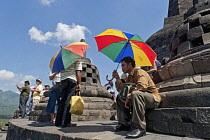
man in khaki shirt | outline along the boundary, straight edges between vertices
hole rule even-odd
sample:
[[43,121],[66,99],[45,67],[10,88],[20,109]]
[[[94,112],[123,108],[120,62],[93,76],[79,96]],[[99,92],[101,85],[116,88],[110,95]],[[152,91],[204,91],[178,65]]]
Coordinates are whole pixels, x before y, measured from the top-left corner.
[[[126,57],[121,60],[122,64],[122,70],[124,73],[128,73],[128,77],[125,80],[126,83],[134,83],[136,84],[135,88],[131,91],[129,93],[127,96],[125,101],[123,101],[120,97],[120,95],[118,95],[117,100],[117,110],[118,126],[116,126],[115,131],[119,131],[128,130],[130,129],[130,127],[134,128],[131,132],[126,135],[127,138],[135,138],[140,137],[146,135],[146,129],[145,110],[148,109],[153,109],[157,108],[161,100],[161,98],[156,87],[154,83],[150,77],[147,73],[147,72],[141,69],[136,69],[135,66],[135,61],[130,57]],[[118,91],[120,91],[124,81],[120,79],[119,75],[115,69],[112,74],[113,76],[116,80],[116,87]],[[132,114],[130,116],[130,110],[132,110]]]

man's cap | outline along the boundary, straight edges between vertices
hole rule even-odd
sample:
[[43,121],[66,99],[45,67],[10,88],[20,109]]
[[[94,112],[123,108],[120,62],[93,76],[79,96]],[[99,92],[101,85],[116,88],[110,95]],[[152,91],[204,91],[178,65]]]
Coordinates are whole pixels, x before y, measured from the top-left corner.
[[41,82],[42,82],[42,79],[38,78],[38,79],[35,80]]
[[80,42],[85,42],[85,39],[81,39]]

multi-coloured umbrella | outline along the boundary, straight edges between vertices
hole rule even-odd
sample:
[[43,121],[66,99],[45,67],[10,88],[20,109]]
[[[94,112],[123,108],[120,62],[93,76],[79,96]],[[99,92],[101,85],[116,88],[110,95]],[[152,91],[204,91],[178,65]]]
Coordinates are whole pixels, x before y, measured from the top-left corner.
[[135,61],[136,65],[136,67],[147,66],[152,66],[156,57],[156,54],[138,35],[129,33],[122,31],[111,29],[107,29],[107,30],[100,34],[94,37],[97,43],[98,47],[98,51],[99,51],[107,56],[112,60],[115,62],[120,63],[121,63],[121,59],[128,56],[132,57]]
[[49,66],[52,72],[53,73],[58,71],[65,70],[69,67],[75,62],[79,59],[80,59],[84,56],[86,49],[90,46],[84,42],[76,42],[71,44],[70,44],[65,47],[61,48],[61,50],[60,50],[52,57],[50,62],[50,66]]

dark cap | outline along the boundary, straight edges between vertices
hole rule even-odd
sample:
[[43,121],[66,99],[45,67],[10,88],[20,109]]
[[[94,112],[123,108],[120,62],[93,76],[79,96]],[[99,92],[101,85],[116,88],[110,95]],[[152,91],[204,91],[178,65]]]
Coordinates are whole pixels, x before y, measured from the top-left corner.
[[81,39],[80,42],[85,42],[85,39]]

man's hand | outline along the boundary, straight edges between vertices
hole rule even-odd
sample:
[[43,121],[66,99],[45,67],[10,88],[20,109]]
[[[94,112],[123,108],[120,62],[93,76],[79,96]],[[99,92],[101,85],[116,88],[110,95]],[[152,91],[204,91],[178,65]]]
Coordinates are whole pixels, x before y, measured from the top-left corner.
[[118,70],[114,70],[112,73],[113,78],[120,79],[119,75],[117,71]]
[[129,109],[129,105],[131,105],[131,103],[129,99],[127,97],[125,103],[125,108]]
[[77,84],[76,89],[76,91],[80,91],[81,87],[81,84]]

